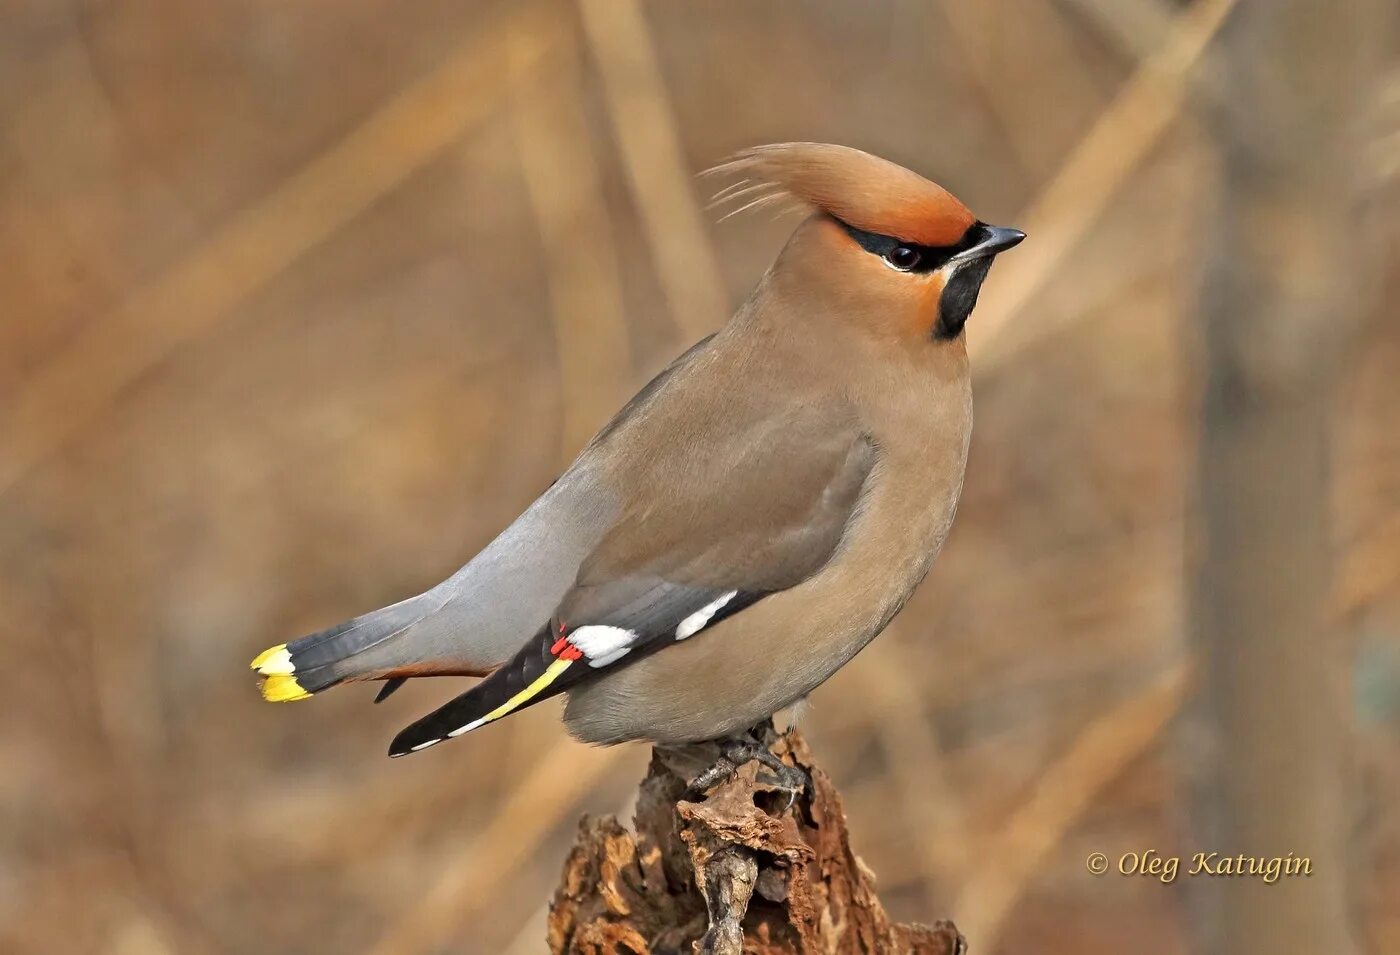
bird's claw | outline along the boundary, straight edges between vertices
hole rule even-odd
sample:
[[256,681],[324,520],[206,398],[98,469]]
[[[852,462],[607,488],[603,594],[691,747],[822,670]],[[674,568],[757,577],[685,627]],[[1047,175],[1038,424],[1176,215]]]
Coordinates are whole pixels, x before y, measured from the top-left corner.
[[799,796],[810,788],[810,778],[802,769],[786,764],[761,743],[749,738],[725,740],[721,745],[721,753],[716,762],[696,776],[687,787],[691,795],[703,795],[712,787],[732,777],[740,767],[755,760],[772,774],[758,780],[788,795],[788,800],[785,809],[790,808]]
[[809,776],[802,769],[787,765],[765,750],[764,753],[769,759],[758,757],[758,761],[771,771],[771,777],[767,779],[759,778],[762,781],[788,796],[784,811],[790,809],[799,795],[810,790],[811,782]]

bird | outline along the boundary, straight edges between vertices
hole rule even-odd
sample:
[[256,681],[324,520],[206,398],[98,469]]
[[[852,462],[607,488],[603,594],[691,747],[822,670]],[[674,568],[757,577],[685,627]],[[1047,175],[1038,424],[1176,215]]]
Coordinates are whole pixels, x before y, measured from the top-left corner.
[[748,299],[718,331],[689,348],[630,399],[545,492],[463,568],[428,591],[266,651],[252,660],[266,700],[299,700],[346,682],[384,681],[376,703],[411,678],[450,674],[484,679],[394,736],[389,755],[416,753],[564,693],[563,724],[581,742],[606,745],[639,740],[672,747],[723,740],[737,760],[754,756],[752,728],[807,697],[883,630],[923,580],[948,536],[964,482],[973,416],[966,327],[993,259],[1026,238],[1020,230],[986,224],[943,187],[900,165],[849,146],[784,142],[742,150],[710,171],[737,181],[719,196],[752,205],[794,201],[807,212]]

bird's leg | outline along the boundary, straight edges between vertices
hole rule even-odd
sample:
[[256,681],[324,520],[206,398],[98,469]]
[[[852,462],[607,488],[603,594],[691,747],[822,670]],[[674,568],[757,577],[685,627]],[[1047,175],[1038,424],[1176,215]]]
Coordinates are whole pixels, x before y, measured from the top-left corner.
[[785,763],[764,746],[760,745],[757,751],[751,757],[773,772],[772,784],[788,796],[788,806],[789,808],[799,795],[809,790],[811,780],[803,770]]
[[694,778],[688,787],[691,793],[699,795],[732,776],[742,765],[755,760],[772,772],[773,779],[760,780],[789,795],[788,806],[809,787],[810,781],[803,770],[788,765],[772,753],[761,737],[767,735],[761,726],[758,738],[752,730],[718,741],[721,753],[714,763]]
[[701,795],[714,786],[732,777],[739,767],[750,758],[743,755],[741,751],[743,745],[741,741],[736,739],[719,740],[720,751],[719,755],[712,765],[700,772],[690,783],[688,787],[689,792],[694,795]]

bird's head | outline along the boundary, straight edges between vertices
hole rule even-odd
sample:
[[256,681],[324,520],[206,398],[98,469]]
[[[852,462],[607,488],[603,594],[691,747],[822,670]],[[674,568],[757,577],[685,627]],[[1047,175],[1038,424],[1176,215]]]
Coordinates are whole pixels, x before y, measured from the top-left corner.
[[858,322],[881,334],[938,342],[959,340],[994,257],[1025,238],[1019,230],[988,225],[975,217],[960,201],[942,187],[901,166],[853,148],[831,144],[791,143],[753,147],[714,169],[740,181],[720,196],[745,201],[745,207],[793,198],[817,210],[796,230],[768,278],[812,309],[830,310],[833,305],[844,320]]

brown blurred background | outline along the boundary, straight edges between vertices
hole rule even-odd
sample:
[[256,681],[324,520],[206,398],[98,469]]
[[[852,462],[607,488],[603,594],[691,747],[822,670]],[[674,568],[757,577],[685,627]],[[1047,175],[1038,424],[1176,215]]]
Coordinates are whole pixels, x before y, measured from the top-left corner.
[[[887,633],[815,695],[802,725],[844,794],[857,846],[900,919],[955,918],[978,953],[1210,952],[1201,925],[1236,883],[1089,875],[1088,853],[1246,851],[1210,843],[1212,787],[1234,751],[1275,753],[1244,806],[1326,813],[1339,845],[1274,842],[1251,851],[1316,857],[1309,888],[1342,902],[1360,951],[1400,952],[1400,328],[1393,305],[1400,259],[1362,227],[1394,225],[1400,107],[1393,32],[1366,30],[1378,48],[1330,92],[1370,137],[1306,170],[1283,168],[1276,197],[1312,174],[1366,200],[1328,235],[1353,235],[1345,289],[1316,312],[1333,321],[1316,430],[1328,465],[1301,494],[1325,520],[1306,577],[1324,583],[1326,625],[1307,635],[1322,693],[1240,664],[1209,618],[1216,569],[1235,565],[1193,513],[1231,514],[1230,486],[1196,455],[1220,439],[1209,392],[1223,358],[1209,329],[1229,296],[1229,198],[1249,149],[1210,149],[1239,125],[1227,57],[1249,57],[1250,20],[1226,0],[890,0],[881,3],[591,0],[569,3],[204,0],[18,0],[0,9],[0,639],[6,717],[0,727],[0,950],[41,953],[530,953],[543,951],[543,911],[580,813],[623,811],[648,754],[641,745],[598,751],[567,741],[550,704],[410,761],[383,758],[392,732],[460,689],[453,681],[416,681],[377,709],[363,686],[292,708],[262,704],[246,663],[262,647],[415,593],[452,572],[529,503],[624,398],[747,295],[797,220],[746,214],[718,223],[695,173],[747,144],[798,139],[856,144],[938,178],[988,220],[1023,227],[1031,238],[995,268],[971,326],[979,414],[965,496],[953,537],[930,578]],[[1334,734],[1295,745],[1287,727],[1211,717],[1251,685]],[[1192,692],[1187,658],[1220,680]],[[1323,28],[1322,56],[1345,49]]]

